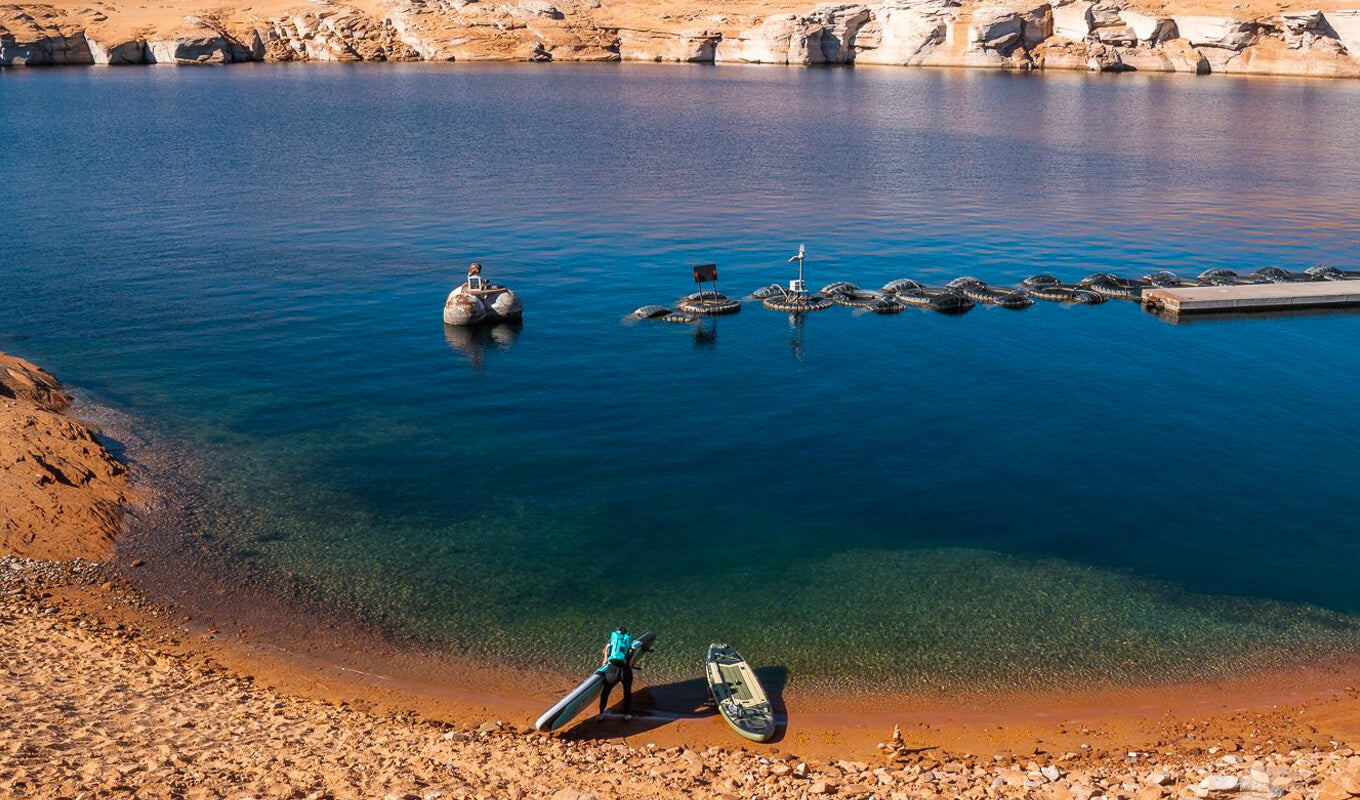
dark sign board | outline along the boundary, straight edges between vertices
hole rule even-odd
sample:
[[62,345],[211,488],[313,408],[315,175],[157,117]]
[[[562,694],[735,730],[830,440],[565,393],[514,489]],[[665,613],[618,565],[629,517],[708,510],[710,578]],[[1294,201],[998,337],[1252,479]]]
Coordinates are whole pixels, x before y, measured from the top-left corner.
[[715,282],[717,278],[717,273],[716,264],[695,265],[693,269],[694,279],[695,283]]

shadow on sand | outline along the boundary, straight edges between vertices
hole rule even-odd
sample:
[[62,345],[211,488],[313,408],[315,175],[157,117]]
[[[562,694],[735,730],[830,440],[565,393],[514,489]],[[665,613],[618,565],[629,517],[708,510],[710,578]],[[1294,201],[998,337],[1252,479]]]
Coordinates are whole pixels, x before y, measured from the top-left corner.
[[[620,689],[616,687],[610,698],[612,713],[602,721],[594,717],[595,708],[587,709],[592,715],[562,733],[561,738],[568,740],[597,740],[616,739],[643,734],[675,721],[707,718],[718,715],[704,678],[695,678],[661,685],[639,685],[635,688],[632,719],[626,723],[619,713]],[[788,677],[788,668],[783,666],[767,666],[754,670],[768,696],[777,721],[777,731],[770,743],[782,741],[787,727],[787,715],[783,695]],[[638,685],[645,681],[645,670],[639,670],[635,680]]]

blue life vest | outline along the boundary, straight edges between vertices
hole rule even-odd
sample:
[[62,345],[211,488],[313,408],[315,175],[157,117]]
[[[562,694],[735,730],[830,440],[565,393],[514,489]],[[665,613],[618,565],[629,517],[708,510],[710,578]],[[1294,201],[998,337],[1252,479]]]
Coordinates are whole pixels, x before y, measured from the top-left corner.
[[610,636],[608,659],[611,661],[627,662],[629,652],[633,644],[631,635],[618,631],[614,631]]

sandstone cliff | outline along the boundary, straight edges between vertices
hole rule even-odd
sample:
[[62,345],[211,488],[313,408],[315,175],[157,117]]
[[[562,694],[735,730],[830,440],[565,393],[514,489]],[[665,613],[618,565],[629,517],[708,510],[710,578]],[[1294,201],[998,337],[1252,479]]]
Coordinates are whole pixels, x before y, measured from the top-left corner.
[[54,378],[31,363],[0,353],[0,553],[45,559],[99,558],[106,554],[120,526],[126,481],[124,467],[107,452],[87,427],[64,413],[71,399]]
[[801,5],[794,0],[735,2],[712,6],[668,0],[644,4],[636,0],[357,0],[353,2],[268,0],[250,5],[199,7],[194,0],[161,0],[163,5],[127,6],[120,0],[0,5],[0,65],[91,64],[209,64],[254,61],[520,60],[531,61],[668,61],[725,63],[934,65],[1029,69],[1043,68],[1273,74],[1360,77],[1360,8],[1261,6],[1152,5],[1156,0],[1064,0],[889,0]]

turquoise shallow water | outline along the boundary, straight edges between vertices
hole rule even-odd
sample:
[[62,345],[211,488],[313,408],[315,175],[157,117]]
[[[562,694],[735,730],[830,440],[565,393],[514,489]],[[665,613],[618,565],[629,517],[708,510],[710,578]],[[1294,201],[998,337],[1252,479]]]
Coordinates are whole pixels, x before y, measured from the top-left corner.
[[[811,284],[845,278],[870,287],[904,275],[940,283],[963,273],[1002,283],[1047,270],[1072,280],[1100,269],[1134,276],[1159,269],[1357,266],[1360,88],[1346,82],[889,70],[384,65],[379,67],[9,71],[0,75],[0,168],[10,200],[0,222],[0,348],[33,357],[190,454],[204,508],[196,520],[247,572],[295,574],[333,607],[434,642],[555,668],[587,662],[613,622],[661,631],[660,673],[683,674],[711,639],[726,639],[805,686],[837,682],[922,690],[1212,678],[1356,649],[1360,440],[1347,428],[1360,384],[1360,316],[1323,315],[1168,325],[1130,304],[867,318],[837,308],[795,323],[756,306],[698,328],[619,321],[632,308],[685,294],[690,262],[718,261],[722,288],[734,296],[792,276],[786,259],[806,241]],[[473,259],[520,292],[528,309],[523,330],[468,340],[440,325],[443,297]],[[184,575],[202,567],[185,547]]]

